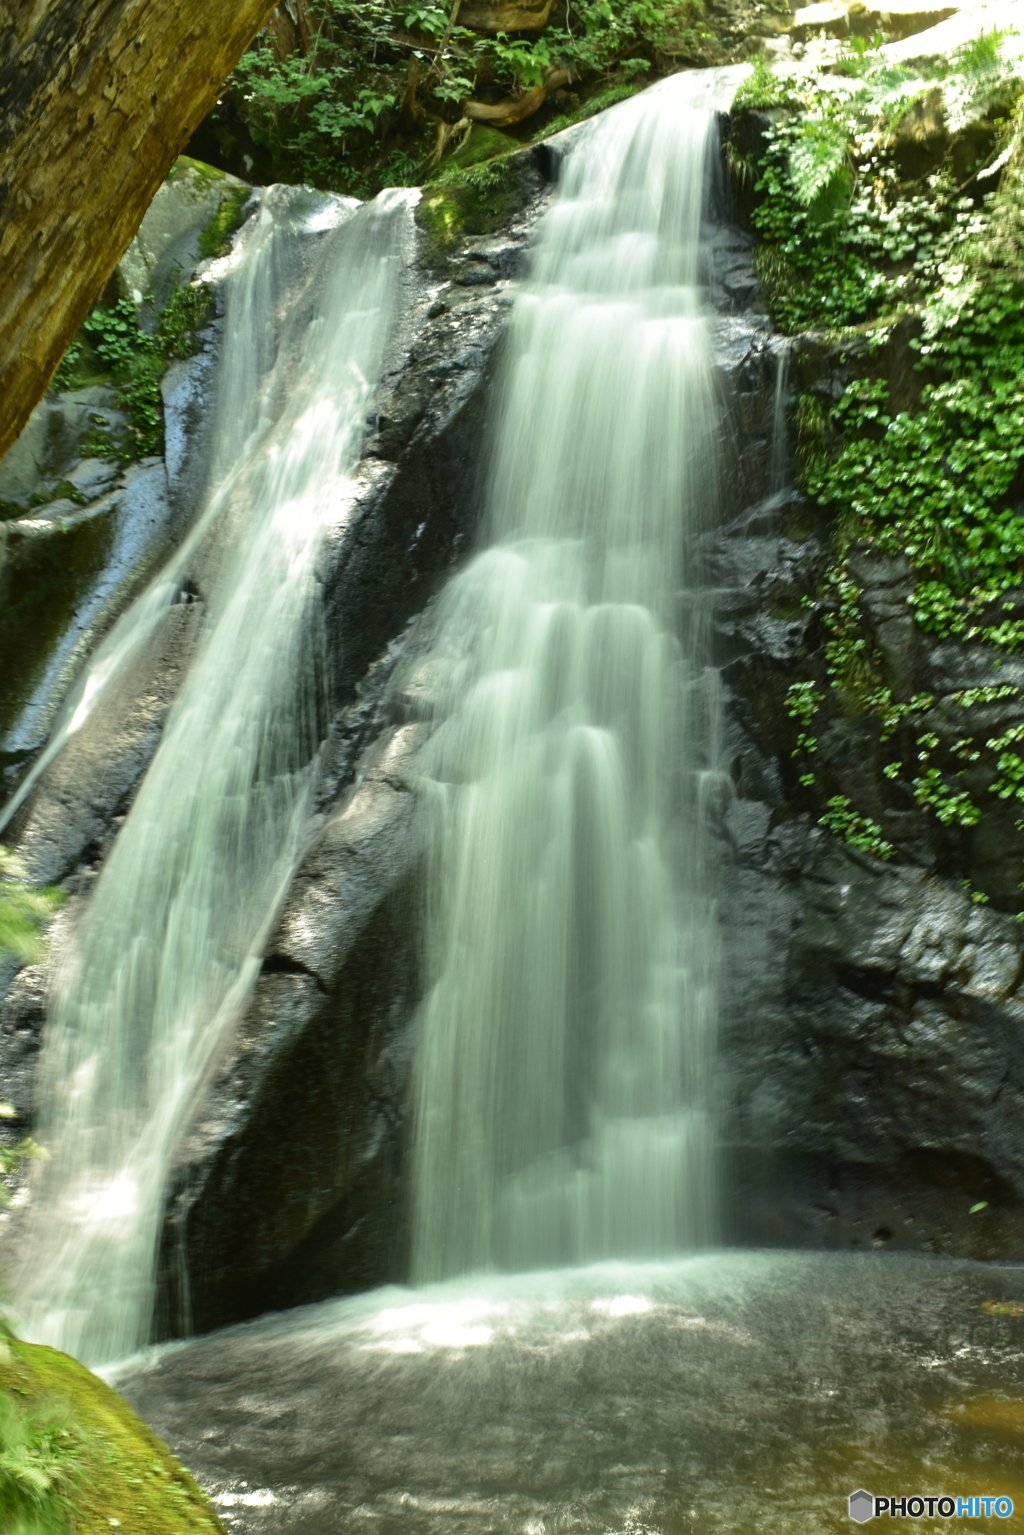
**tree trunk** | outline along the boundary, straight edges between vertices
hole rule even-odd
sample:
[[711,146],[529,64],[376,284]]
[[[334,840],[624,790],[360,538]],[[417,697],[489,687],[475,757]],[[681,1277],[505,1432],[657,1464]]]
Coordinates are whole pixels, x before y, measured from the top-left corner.
[[215,102],[227,76],[271,8],[272,0],[65,0],[16,0],[0,42],[0,457],[11,446],[44,391],[72,335],[99,298],[107,278],[137,230],[145,210],[178,153]]

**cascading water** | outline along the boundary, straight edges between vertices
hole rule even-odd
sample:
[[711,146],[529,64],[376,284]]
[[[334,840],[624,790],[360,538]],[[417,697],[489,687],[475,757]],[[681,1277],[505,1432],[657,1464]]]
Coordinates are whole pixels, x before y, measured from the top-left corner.
[[435,981],[425,1006],[420,1052],[414,1182],[414,1274],[424,1281],[485,1266],[520,1268],[668,1252],[709,1242],[714,1233],[713,1160],[706,1085],[715,1011],[713,914],[701,860],[707,801],[718,783],[716,677],[701,667],[699,635],[679,647],[673,613],[692,535],[707,523],[714,487],[715,406],[700,290],[701,234],[714,132],[715,76],[675,77],[606,116],[571,156],[563,194],[542,227],[533,282],[514,312],[509,377],[495,452],[490,511],[494,545],[453,582],[442,599],[427,669],[442,720],[425,752],[426,788],[436,821],[427,944]]
[[[381,368],[413,193],[387,193],[367,208],[280,187],[265,194],[243,261],[230,283],[211,497],[194,534],[99,652],[57,745],[157,627],[203,538],[221,550],[202,645],[175,703],[159,747],[58,972],[43,1053],[38,1136],[53,1154],[33,1201],[19,1306],[32,1336],[96,1362],[124,1357],[146,1341],[151,1320],[154,1258],[168,1164],[202,1083],[258,969],[260,948],[300,851],[325,713],[325,659],[314,569],[326,527],[342,510],[364,426],[366,401]],[[308,265],[299,301],[287,281]]]
[[772,414],[771,437],[770,489],[773,495],[785,490],[790,467],[787,436],[788,424],[790,344],[784,339],[779,342],[776,357],[776,372]]

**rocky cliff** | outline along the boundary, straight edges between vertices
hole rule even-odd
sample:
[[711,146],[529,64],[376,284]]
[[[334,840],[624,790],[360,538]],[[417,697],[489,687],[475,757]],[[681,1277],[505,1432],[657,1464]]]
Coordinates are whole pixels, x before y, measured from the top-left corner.
[[[727,761],[734,792],[719,804],[719,897],[726,954],[720,1028],[719,1114],[725,1240],[800,1246],[900,1246],[981,1257],[1016,1257],[1024,1234],[1020,928],[1006,898],[1019,856],[1011,817],[981,819],[967,847],[915,805],[891,804],[877,720],[869,710],[828,710],[817,732],[817,782],[806,783],[790,689],[820,675],[829,635],[820,602],[841,536],[834,510],[796,485],[799,400],[839,398],[855,374],[851,339],[780,335],[757,265],[749,192],[740,177],[708,229],[707,264],[716,338],[722,490],[717,523],[697,540],[694,588],[680,594],[681,623],[709,615],[712,652],[727,691]],[[212,1081],[172,1174],[163,1242],[158,1327],[166,1336],[405,1276],[410,1072],[422,986],[416,754],[432,723],[431,677],[416,659],[427,646],[433,593],[477,537],[503,324],[566,144],[556,139],[506,156],[478,175],[427,186],[418,212],[420,246],[409,281],[407,322],[372,412],[354,506],[327,550],[322,573],[337,695],[309,851],[294,880],[234,1044]],[[114,713],[88,725],[47,772],[12,830],[39,881],[63,881],[73,896],[59,923],[73,923],[152,752],[202,610],[203,571],[196,568],[158,652],[148,656]],[[855,548],[862,618],[897,671],[900,698],[928,694],[937,720],[966,688],[1019,685],[1019,663],[983,643],[927,636],[913,620],[911,575],[899,556]],[[149,473],[170,473],[182,528],[201,478],[203,402],[217,348],[217,321],[167,384],[168,453]],[[45,1012],[45,972],[32,967],[9,979],[0,1020],[0,1081],[26,1126],[32,1119],[32,1065]],[[838,795],[881,818],[884,845],[836,836],[826,806]],[[883,362],[897,381],[912,366],[907,334],[894,334]],[[1014,725],[1006,694],[990,728]]]

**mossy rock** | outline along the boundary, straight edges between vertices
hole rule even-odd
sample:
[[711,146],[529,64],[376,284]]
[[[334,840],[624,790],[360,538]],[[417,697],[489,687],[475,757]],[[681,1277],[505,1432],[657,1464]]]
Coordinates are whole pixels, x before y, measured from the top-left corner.
[[464,170],[500,155],[512,152],[520,147],[518,141],[510,135],[483,124],[475,124],[464,143],[445,163],[445,169],[454,166]]
[[217,211],[199,236],[199,251],[203,257],[218,257],[227,254],[230,248],[230,237],[242,223],[243,210],[252,189],[247,185],[234,187],[226,192]]
[[[124,1535],[227,1535],[223,1526],[193,1478],[179,1465],[159,1439],[116,1392],[71,1357],[47,1347],[0,1339],[0,1391],[19,1413],[57,1415],[66,1426],[66,1435],[78,1464],[70,1473],[67,1498],[72,1511],[65,1527],[76,1535],[108,1535],[119,1530]],[[0,1513],[16,1522],[3,1528],[34,1528],[32,1520],[20,1519],[4,1484],[7,1468],[0,1466]],[[46,1520],[37,1522],[35,1528],[60,1528]]]
[[183,154],[178,156],[168,175],[168,180],[172,180],[190,170],[211,182],[220,182],[227,179],[227,173],[223,170],[193,157]]
[[426,186],[416,210],[416,221],[427,237],[427,265],[434,264],[456,248],[465,238],[490,234],[501,228],[526,206],[537,190],[537,174],[531,151],[519,150],[472,167],[459,177],[447,172],[444,179]]

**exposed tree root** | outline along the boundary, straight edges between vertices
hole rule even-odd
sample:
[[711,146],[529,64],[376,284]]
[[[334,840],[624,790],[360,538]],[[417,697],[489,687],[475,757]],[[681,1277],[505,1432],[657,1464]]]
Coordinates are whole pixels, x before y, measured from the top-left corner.
[[545,75],[541,83],[532,90],[516,98],[507,98],[502,102],[491,104],[469,101],[463,104],[463,116],[471,121],[486,123],[495,127],[502,127],[523,121],[538,111],[552,91],[569,82],[571,78],[570,72],[563,68],[552,68]]

